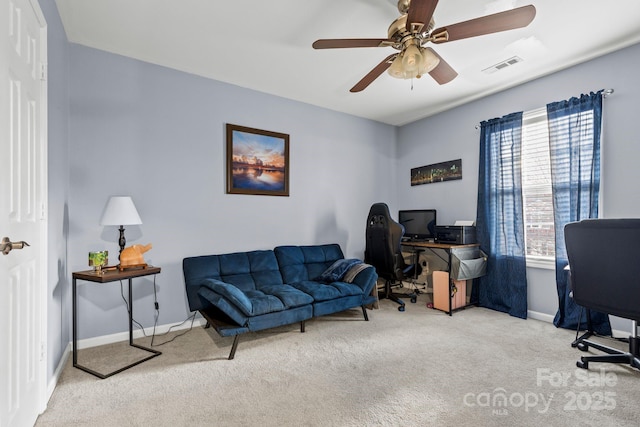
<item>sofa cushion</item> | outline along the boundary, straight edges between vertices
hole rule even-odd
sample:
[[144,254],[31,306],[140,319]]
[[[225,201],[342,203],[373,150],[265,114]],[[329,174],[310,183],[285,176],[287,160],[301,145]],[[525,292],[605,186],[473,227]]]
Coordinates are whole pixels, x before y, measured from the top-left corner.
[[326,283],[314,281],[302,281],[300,282],[292,283],[291,286],[307,294],[311,295],[316,302],[329,300],[346,296],[362,295],[363,291],[360,287],[352,283],[338,282]]
[[194,311],[206,308],[199,296],[198,292],[204,280],[212,279],[231,284],[242,290],[253,290],[258,289],[263,285],[283,284],[275,254],[272,250],[257,250],[255,251],[234,253],[219,255],[209,255],[193,257],[188,257],[183,260],[183,269],[188,300],[190,309]]
[[275,296],[265,294],[261,291],[243,291],[237,288],[233,285],[222,282],[212,279],[207,279],[202,285],[223,297],[242,312],[245,316],[255,316],[273,312],[281,311],[286,308],[280,299]]
[[246,315],[250,317],[253,313],[253,305],[247,294],[234,285],[214,279],[207,279],[202,282],[202,286],[207,288],[224,297],[232,303]]
[[275,248],[274,251],[284,283],[292,283],[315,279],[319,276],[336,261],[344,258],[341,248],[338,244],[327,244],[325,245],[301,246],[280,246]]
[[259,250],[247,252],[235,253],[219,255],[219,279],[225,282],[231,283],[243,290],[250,290],[259,288],[262,285],[283,284],[282,278],[274,252],[270,250]]
[[289,285],[280,285],[264,286],[259,290],[252,290],[242,291],[234,285],[213,279],[206,279],[202,284],[202,286],[211,290],[223,297],[235,306],[246,316],[255,316],[275,312],[308,304],[313,303],[313,298],[309,295]]
[[264,286],[259,289],[266,294],[272,295],[278,298],[283,303],[286,308],[291,308],[313,303],[313,297],[289,285],[276,285],[272,286]]
[[256,316],[274,312],[284,311],[287,308],[281,300],[275,296],[264,293],[256,290],[257,291],[247,291],[246,295],[251,302],[252,308],[250,316]]
[[249,317],[244,313],[234,304],[221,295],[207,287],[203,286],[198,290],[197,294],[201,300],[201,307],[214,307],[226,315],[230,319],[238,325],[245,326]]

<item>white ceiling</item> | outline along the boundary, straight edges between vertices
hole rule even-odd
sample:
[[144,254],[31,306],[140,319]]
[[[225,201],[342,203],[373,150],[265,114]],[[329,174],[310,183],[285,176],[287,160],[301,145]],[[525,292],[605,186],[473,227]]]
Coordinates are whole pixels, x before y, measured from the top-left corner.
[[[318,38],[387,38],[387,27],[400,15],[393,0],[55,0],[69,41],[263,92],[394,125],[402,125],[624,47],[640,42],[640,0],[440,0],[434,14],[435,28],[532,3],[538,9],[534,21],[526,28],[431,46],[460,74],[453,82],[440,86],[428,76],[413,80],[398,80],[385,73],[362,92],[354,94],[348,90],[384,58],[395,51],[392,47],[375,48],[315,50],[310,45]],[[519,56],[524,61],[491,74],[481,71],[513,56]]]

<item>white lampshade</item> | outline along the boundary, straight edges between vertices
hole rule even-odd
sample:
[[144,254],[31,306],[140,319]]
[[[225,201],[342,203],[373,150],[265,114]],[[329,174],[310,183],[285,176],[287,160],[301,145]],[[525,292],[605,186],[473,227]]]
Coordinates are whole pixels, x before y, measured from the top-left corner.
[[135,225],[142,224],[142,221],[130,196],[111,196],[106,205],[101,218],[100,225]]

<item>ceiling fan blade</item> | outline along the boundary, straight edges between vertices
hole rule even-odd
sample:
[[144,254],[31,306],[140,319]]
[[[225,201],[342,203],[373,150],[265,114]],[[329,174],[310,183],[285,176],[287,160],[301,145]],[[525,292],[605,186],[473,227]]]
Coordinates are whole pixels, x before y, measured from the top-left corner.
[[439,0],[411,0],[406,23],[406,29],[410,32],[423,32],[427,27],[433,15]]
[[353,87],[349,91],[353,93],[363,91],[367,87],[378,77],[391,66],[391,64],[398,55],[398,52],[390,55],[381,62],[375,67],[366,75]]
[[431,48],[424,48],[430,50],[433,54],[439,58],[439,63],[434,69],[429,72],[429,74],[438,84],[442,85],[447,83],[451,81],[458,76],[458,73],[439,55]]
[[[436,29],[431,33],[433,37],[432,42],[437,44],[478,36],[525,27],[531,23],[536,14],[536,10],[533,5],[529,5],[507,11],[481,17]],[[442,34],[446,31],[449,37],[437,37]]]
[[315,41],[312,45],[314,49],[322,49],[345,48],[374,47],[379,47],[392,46],[394,42],[388,39],[381,39],[320,39]]

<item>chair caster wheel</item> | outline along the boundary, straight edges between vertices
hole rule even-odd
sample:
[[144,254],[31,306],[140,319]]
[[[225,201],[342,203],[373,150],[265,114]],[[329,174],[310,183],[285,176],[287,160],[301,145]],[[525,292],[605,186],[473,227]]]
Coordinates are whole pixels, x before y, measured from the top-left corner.
[[576,366],[579,368],[586,369],[588,369],[588,362],[586,362],[582,360],[576,362]]
[[588,349],[588,345],[587,345],[583,343],[578,343],[576,347],[581,351],[586,352]]
[[417,297],[413,296],[412,298],[411,296],[411,303],[416,303],[417,301]]
[[398,311],[403,312],[405,311],[405,307],[406,306],[402,305],[398,307]]

